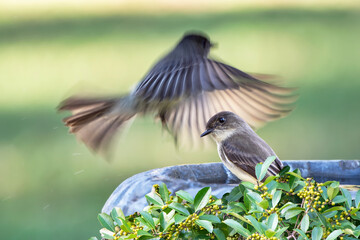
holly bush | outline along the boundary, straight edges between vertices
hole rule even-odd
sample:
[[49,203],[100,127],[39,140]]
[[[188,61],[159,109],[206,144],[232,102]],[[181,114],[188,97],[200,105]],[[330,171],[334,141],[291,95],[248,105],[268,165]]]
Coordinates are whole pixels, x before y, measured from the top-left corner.
[[[105,239],[218,239],[257,239],[261,240],[294,239],[330,240],[337,239],[356,240],[360,235],[360,191],[356,192],[355,200],[347,189],[340,187],[339,182],[333,181],[318,183],[311,178],[304,179],[298,169],[291,171],[289,167],[284,167],[278,175],[269,177],[263,181],[265,175],[269,166],[276,157],[270,157],[262,164],[256,165],[257,184],[243,182],[228,193],[224,194],[221,199],[211,195],[211,187],[206,187],[200,190],[194,198],[188,193],[181,190],[171,194],[165,184],[154,185],[151,192],[145,196],[149,205],[142,210],[126,217],[120,208],[114,208],[110,215],[100,212],[98,219],[103,227],[100,231],[101,237]],[[98,239],[92,236],[91,240]]]

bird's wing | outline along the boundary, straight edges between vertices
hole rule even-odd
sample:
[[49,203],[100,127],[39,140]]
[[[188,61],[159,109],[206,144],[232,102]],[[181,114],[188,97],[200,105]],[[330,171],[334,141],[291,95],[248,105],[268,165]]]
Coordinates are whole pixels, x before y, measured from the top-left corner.
[[199,136],[205,129],[205,125],[209,118],[221,111],[231,111],[240,116],[253,127],[260,127],[265,123],[281,117],[289,113],[292,109],[291,103],[295,101],[296,97],[292,94],[295,89],[289,88],[281,87],[262,81],[248,74],[228,65],[198,55],[194,55],[190,58],[179,58],[166,61],[160,61],[150,72],[143,81],[138,84],[133,93],[145,103],[144,105],[157,105],[164,102],[177,103],[170,108],[166,108],[159,113],[161,119],[163,123],[180,143],[189,142],[189,137],[193,140],[191,145],[200,143]]
[[252,89],[248,89],[239,87],[235,89],[218,90],[210,92],[203,91],[196,95],[187,97],[182,100],[173,108],[160,115],[162,121],[169,129],[176,139],[181,143],[189,141],[189,136],[192,141],[191,146],[205,140],[198,138],[205,129],[207,121],[215,114],[222,111],[230,111],[235,113],[241,117],[253,127],[260,127],[265,123],[276,119],[286,115],[291,109],[281,105],[282,99]]
[[[256,179],[255,168],[257,164],[266,160],[266,158],[272,155],[264,156],[263,152],[257,153],[255,152],[260,150],[255,150],[256,148],[252,149],[250,145],[245,148],[238,148],[240,147],[228,141],[225,141],[221,146],[221,151],[222,157],[224,161],[230,161],[232,164],[246,172]],[[282,163],[278,158],[268,167],[268,173],[266,174],[265,179],[271,175],[276,175],[281,169]],[[236,142],[239,143],[241,142]]]
[[290,101],[285,97],[292,93],[294,89],[281,87],[264,82],[253,76],[264,76],[265,80],[270,75],[258,74],[250,75],[240,70],[220,62],[195,54],[190,57],[164,59],[157,64],[136,87],[134,90],[135,95],[148,101],[152,101],[171,100],[191,96],[195,96],[203,91],[210,92],[218,90],[235,89],[240,87],[245,89],[257,91],[257,95],[270,95],[282,99],[279,104],[286,104]]

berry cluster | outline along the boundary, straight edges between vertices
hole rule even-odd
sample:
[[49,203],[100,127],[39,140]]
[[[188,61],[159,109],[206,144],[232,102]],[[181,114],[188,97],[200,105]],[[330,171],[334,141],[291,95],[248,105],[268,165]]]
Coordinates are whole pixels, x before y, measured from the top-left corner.
[[[327,230],[323,228],[323,232],[322,239],[326,239],[331,233],[331,231],[329,230]],[[339,236],[338,239],[343,240],[344,240],[344,237],[343,236]],[[311,236],[309,233],[307,234],[306,235],[310,240]]]
[[229,236],[225,239],[228,240],[244,240],[246,239],[239,234],[237,233],[232,236]]
[[350,220],[351,220],[351,217],[349,216],[353,215],[357,215],[354,213],[352,214],[351,212],[354,208],[355,207],[351,207],[347,212],[346,210],[341,212],[340,215],[334,215],[334,217],[328,219],[331,224],[332,222],[332,228],[335,228],[335,226],[341,226],[341,222],[339,221]]
[[246,238],[246,240],[279,240],[279,238],[273,237],[271,237],[269,238],[264,235],[262,235],[258,233],[253,233],[253,234]]
[[133,222],[136,220],[134,219],[141,216],[139,212],[134,212],[134,213],[128,216],[127,218],[129,222]]
[[159,193],[159,188],[160,188],[158,184],[154,184],[153,187],[156,193]]
[[194,214],[189,215],[185,220],[180,223],[176,225],[175,224],[171,226],[169,230],[165,233],[161,232],[159,234],[159,238],[163,239],[167,239],[167,240],[175,238],[176,239],[180,234],[182,230],[188,231],[192,229],[196,229],[203,230],[204,228],[197,225],[196,225],[195,221],[199,219],[199,217],[196,213],[192,213]]
[[[202,211],[207,213],[210,214],[214,215],[219,214],[221,213],[219,205],[215,204],[207,206],[206,206],[200,210],[202,210]],[[216,200],[212,195],[209,200],[209,202],[210,204],[215,202]]]
[[[131,233],[128,233],[120,228],[119,226],[115,226],[115,235],[114,233],[115,240],[119,239],[122,236],[126,236],[130,234]],[[131,228],[132,234],[136,234],[136,236],[139,230],[143,230],[143,227],[141,226],[136,226],[140,224],[135,224],[137,225],[132,225]],[[140,238],[140,236],[139,236],[134,239],[136,239]]]
[[[276,213],[280,210],[279,209],[278,207],[275,207],[268,210],[267,208],[263,214],[263,217],[266,217],[266,220],[271,214]],[[283,218],[279,217],[279,221],[282,221],[282,219]]]
[[254,186],[254,190],[258,190],[262,192],[262,194],[260,195],[262,198],[263,199],[267,198],[266,197],[270,199],[272,199],[273,196],[268,192],[267,191],[268,189],[263,183],[259,185],[260,186],[256,185]]
[[276,182],[283,183],[288,183],[289,179],[290,179],[290,175],[283,175],[285,176],[281,176],[275,180]]
[[313,212],[314,212],[316,208],[319,212],[326,207],[324,206],[330,201],[327,199],[323,201],[320,201],[321,195],[323,192],[322,188],[320,188],[324,185],[321,183],[316,183],[313,179],[309,178],[307,178],[305,183],[305,187],[300,191],[297,194],[301,199],[305,199],[304,206],[310,208],[312,213]]

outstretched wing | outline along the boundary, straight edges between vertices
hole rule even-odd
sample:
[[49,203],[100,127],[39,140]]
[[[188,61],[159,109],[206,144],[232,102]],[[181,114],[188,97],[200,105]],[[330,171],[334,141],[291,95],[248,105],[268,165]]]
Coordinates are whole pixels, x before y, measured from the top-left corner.
[[165,58],[156,65],[145,78],[134,90],[134,94],[145,103],[144,105],[155,105],[161,102],[165,102],[169,103],[176,102],[171,108],[162,109],[159,114],[162,121],[170,130],[176,139],[188,142],[189,136],[192,140],[193,144],[199,143],[199,136],[205,129],[205,125],[208,119],[215,114],[221,111],[232,111],[240,116],[253,127],[259,127],[265,123],[276,119],[286,115],[293,109],[291,105],[296,99],[293,94],[294,89],[281,87],[262,81],[240,70],[220,62],[201,56],[195,54],[185,58]]
[[[265,89],[273,94],[286,95],[291,94],[294,89],[279,87],[262,81],[240,70],[225,64],[199,55],[195,54],[191,56],[180,58],[165,58],[156,65],[151,70],[141,82],[137,86],[134,90],[135,95],[149,101],[170,100],[192,95],[196,95],[203,91],[211,92],[217,90],[223,90],[241,87],[250,87],[261,91]],[[253,74],[262,77],[267,78],[271,75]]]

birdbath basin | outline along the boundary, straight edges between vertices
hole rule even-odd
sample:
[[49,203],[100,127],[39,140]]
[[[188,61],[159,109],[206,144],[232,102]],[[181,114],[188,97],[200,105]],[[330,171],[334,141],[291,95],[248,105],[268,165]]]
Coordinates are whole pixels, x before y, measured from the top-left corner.
[[[137,174],[123,181],[113,192],[104,205],[102,211],[109,214],[114,207],[120,207],[123,211],[125,215],[129,215],[144,208],[147,204],[146,200],[144,196],[151,191],[152,186],[155,184],[165,183],[170,191],[175,192],[179,190],[183,190],[188,192],[194,196],[201,188],[209,186],[212,188],[212,194],[219,197],[228,192],[241,181],[235,176],[220,162],[218,163],[210,163],[173,166],[151,170]],[[338,181],[343,185],[354,185],[354,190],[360,183],[360,160],[297,160],[295,161],[290,160],[282,162],[287,165],[292,169],[300,168],[303,178],[312,177],[318,182],[323,182],[332,180]],[[352,191],[353,197],[355,192]]]

